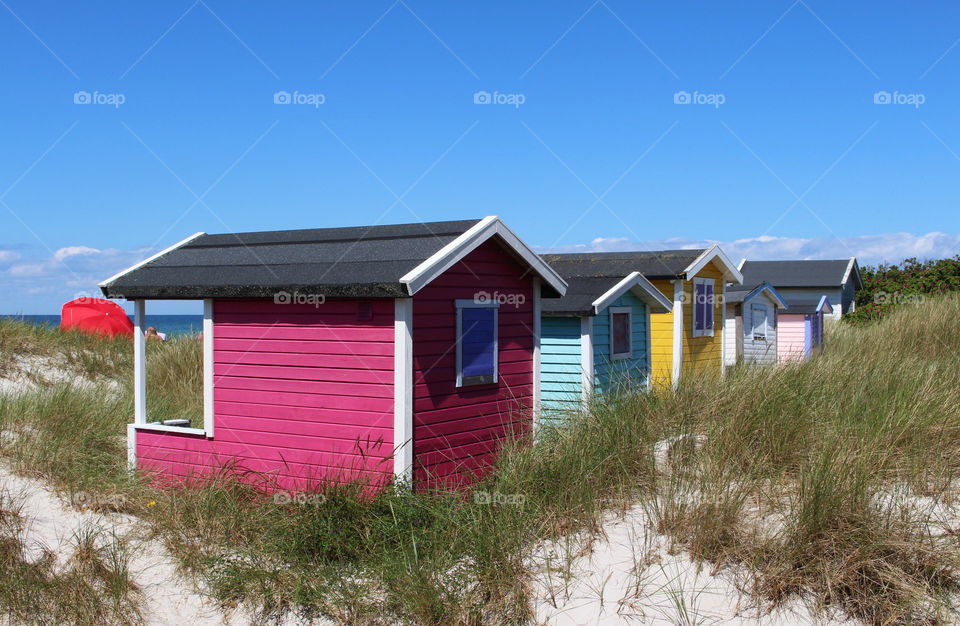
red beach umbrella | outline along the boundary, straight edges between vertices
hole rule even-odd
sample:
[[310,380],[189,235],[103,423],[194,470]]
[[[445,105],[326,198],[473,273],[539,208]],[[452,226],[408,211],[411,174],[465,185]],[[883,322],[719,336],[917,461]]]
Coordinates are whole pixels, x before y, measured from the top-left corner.
[[133,336],[134,328],[132,323],[123,308],[109,300],[93,298],[78,298],[63,305],[61,312],[61,329],[76,329],[83,332],[114,337],[118,335]]

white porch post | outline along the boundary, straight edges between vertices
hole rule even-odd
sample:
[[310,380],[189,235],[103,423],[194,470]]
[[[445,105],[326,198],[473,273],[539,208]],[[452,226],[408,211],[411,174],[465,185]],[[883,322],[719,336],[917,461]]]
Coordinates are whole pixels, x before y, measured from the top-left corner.
[[145,315],[145,300],[134,300],[134,423],[138,425],[147,423],[146,412],[146,341],[144,333]]
[[146,345],[144,332],[145,316],[145,300],[134,300],[134,422],[127,426],[127,461],[129,471],[135,471],[137,462],[136,455],[136,426],[146,424]]
[[726,279],[722,277],[721,280],[722,287],[721,318],[721,357],[720,361],[721,375],[725,377],[727,369],[726,365],[727,343],[728,339],[726,329],[727,298],[726,297],[727,288]]
[[533,405],[532,410],[534,434],[539,426],[541,398],[541,281],[540,277],[534,277],[533,282],[533,377]]
[[592,338],[593,321],[593,317],[590,316],[580,317],[581,325],[581,403],[584,410],[588,410],[590,406],[594,390],[594,354]]
[[682,374],[683,356],[684,312],[683,308],[684,294],[684,279],[675,279],[674,284],[673,323],[672,378],[672,388],[677,389]]
[[414,454],[413,427],[413,349],[412,344],[413,298],[396,298],[395,303],[394,366],[394,426],[393,430],[394,460],[394,475],[398,481],[412,483]]
[[213,299],[204,299],[203,304],[203,360],[203,424],[208,438],[214,438],[214,394],[213,349],[214,335],[213,312]]

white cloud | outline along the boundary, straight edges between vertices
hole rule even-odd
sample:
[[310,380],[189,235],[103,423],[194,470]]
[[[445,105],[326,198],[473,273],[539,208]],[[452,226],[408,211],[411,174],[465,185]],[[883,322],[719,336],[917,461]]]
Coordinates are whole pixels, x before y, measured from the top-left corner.
[[101,250],[85,246],[69,246],[57,250],[53,255],[54,260],[61,262],[68,258],[79,255],[85,255],[100,254]]
[[9,269],[9,273],[13,276],[20,277],[39,276],[44,274],[46,268],[44,264],[34,263],[25,263],[23,264],[14,265]]
[[921,259],[951,257],[960,253],[960,235],[936,232],[916,236],[910,233],[894,233],[837,238],[833,237],[807,238],[784,237],[765,235],[728,241],[700,240],[677,238],[639,242],[624,238],[596,238],[588,244],[581,244],[536,248],[540,252],[596,252],[673,249],[691,249],[704,248],[717,242],[734,262],[744,258],[758,260],[847,258],[855,255],[861,264],[896,263],[910,257],[917,257]]
[[21,258],[20,254],[11,250],[0,250],[0,267],[5,266],[12,264]]
[[[58,311],[62,303],[81,296],[102,296],[97,283],[148,256],[153,252],[148,249],[125,250],[111,249],[101,249],[80,245],[74,245],[61,248],[44,257],[25,258],[0,256],[0,300],[6,308],[0,308],[0,313],[28,312],[45,313]],[[6,268],[2,263],[3,258],[10,258],[12,262]]]

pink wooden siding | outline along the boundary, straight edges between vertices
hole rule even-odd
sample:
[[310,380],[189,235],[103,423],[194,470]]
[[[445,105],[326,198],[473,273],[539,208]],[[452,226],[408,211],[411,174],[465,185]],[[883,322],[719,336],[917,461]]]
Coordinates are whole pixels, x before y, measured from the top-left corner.
[[[532,275],[494,241],[487,241],[414,296],[413,345],[415,482],[455,486],[482,474],[507,436],[527,431],[532,424],[533,362],[533,298]],[[456,388],[456,299],[474,299],[479,292],[486,292],[490,297],[513,296],[499,308],[499,383]]]
[[214,303],[214,401],[215,439],[182,434],[141,431],[137,433],[138,466],[174,477],[200,476],[225,465],[268,475],[282,489],[301,489],[318,479],[364,480],[377,485],[392,476],[394,386],[393,376],[394,301],[372,300],[372,316],[354,300],[329,300],[322,305],[276,304],[271,301],[221,301]]
[[784,362],[800,360],[805,359],[805,324],[803,315],[796,315],[780,314],[778,318],[777,340],[778,344],[778,362]]

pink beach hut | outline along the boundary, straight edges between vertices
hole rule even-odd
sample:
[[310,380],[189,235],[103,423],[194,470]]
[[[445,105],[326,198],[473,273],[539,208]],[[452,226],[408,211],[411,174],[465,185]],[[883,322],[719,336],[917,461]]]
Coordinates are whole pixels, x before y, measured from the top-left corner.
[[813,354],[822,351],[823,346],[824,326],[824,317],[832,315],[833,311],[827,296],[823,296],[814,304],[810,304],[787,300],[788,308],[779,314],[778,343],[777,353],[779,362],[787,362],[801,360],[808,358]]
[[[359,481],[376,486],[395,479],[421,485],[457,486],[483,474],[505,439],[530,430],[539,397],[538,359],[541,297],[560,297],[566,290],[565,282],[496,216],[478,220],[215,235],[197,234],[101,283],[103,295],[135,303],[135,421],[127,427],[130,466],[174,480],[202,477],[224,466],[266,477],[280,489],[300,490],[317,481]],[[147,411],[144,325],[146,300],[203,300],[204,411],[190,426],[152,422]]]

